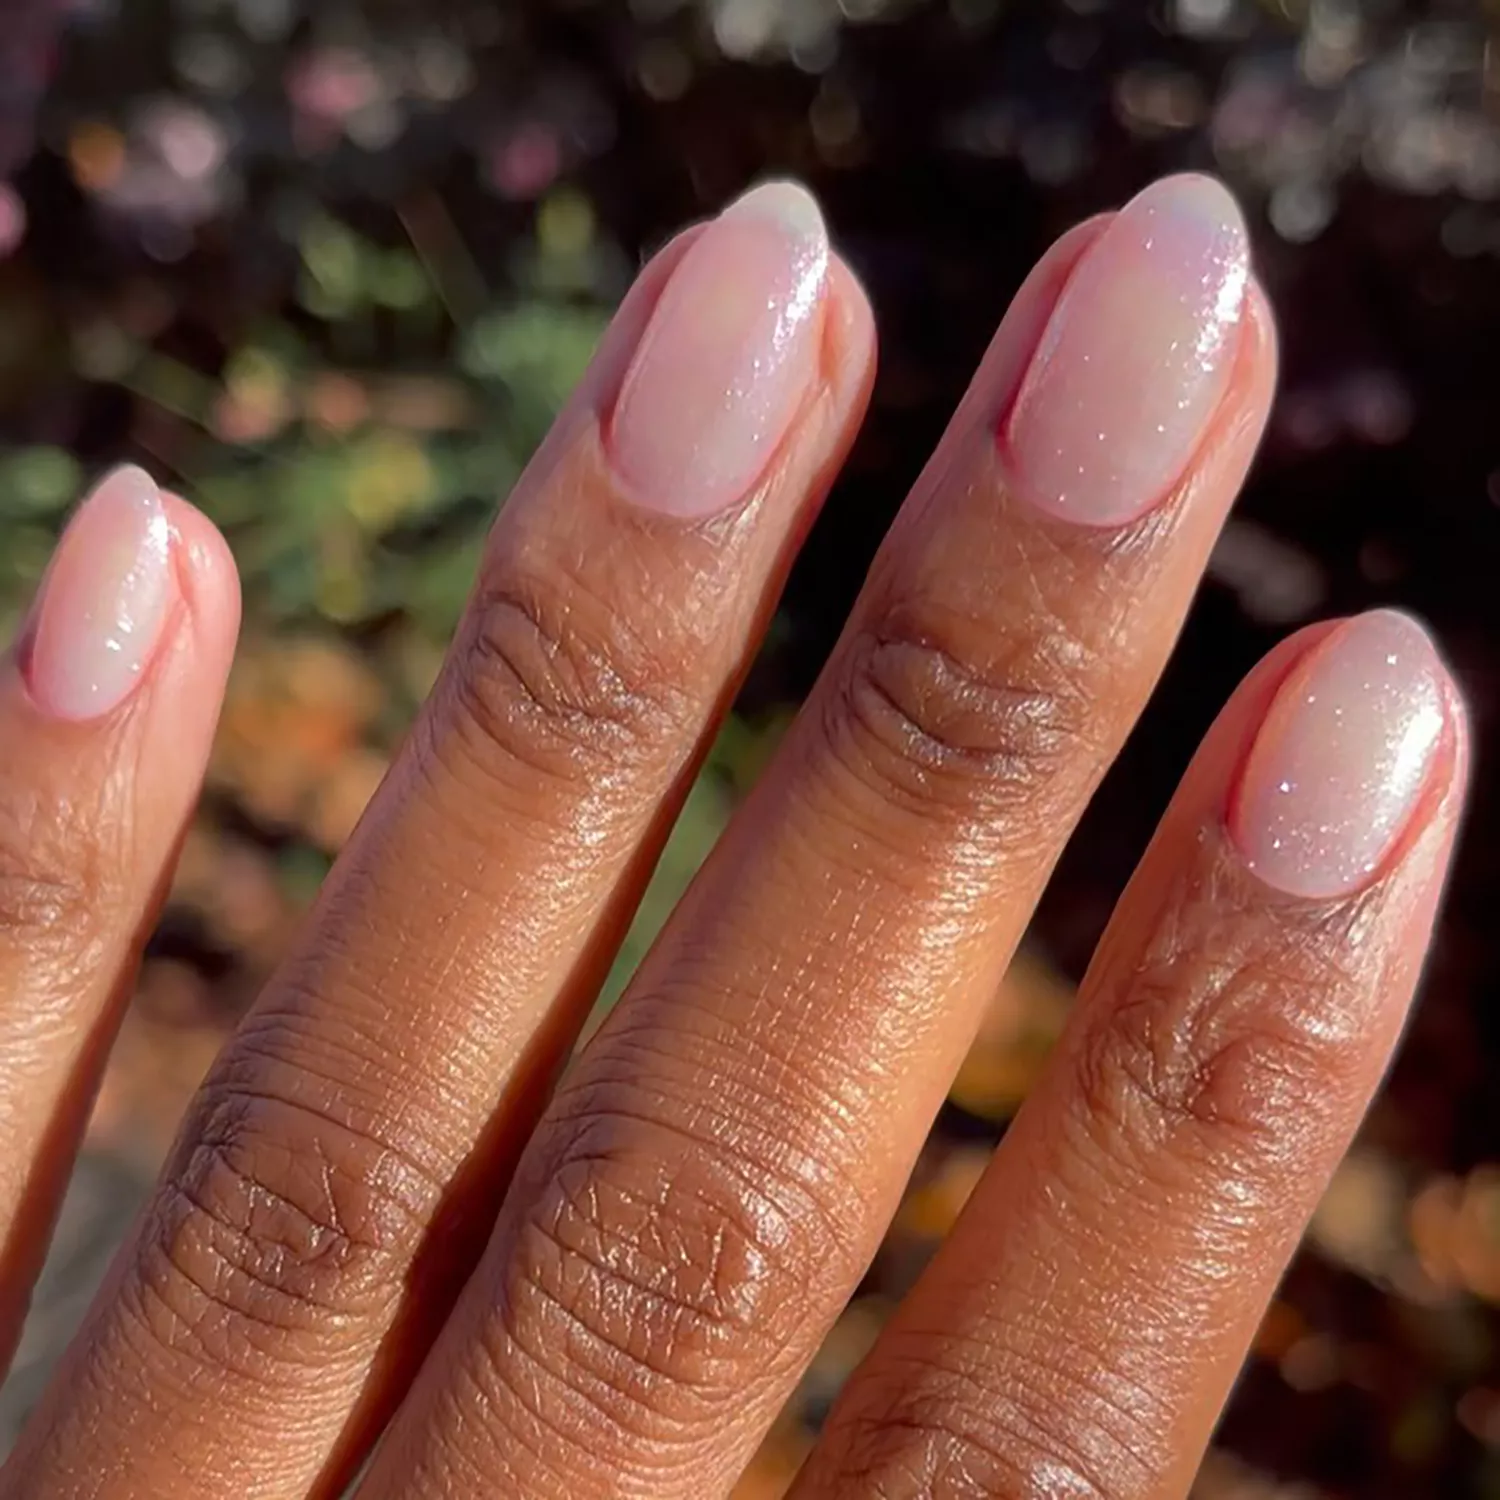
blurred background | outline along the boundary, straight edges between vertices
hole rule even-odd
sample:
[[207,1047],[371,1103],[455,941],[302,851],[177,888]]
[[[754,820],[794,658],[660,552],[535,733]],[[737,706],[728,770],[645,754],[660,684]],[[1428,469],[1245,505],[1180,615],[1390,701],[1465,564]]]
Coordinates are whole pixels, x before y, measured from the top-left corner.
[[1500,627],[1500,4],[1357,0],[203,0],[4,0],[0,10],[0,639],[13,629],[71,500],[104,464],[135,459],[200,502],[231,537],[246,584],[247,628],[204,804],[105,1085],[18,1365],[0,1401],[0,1443],[8,1442],[158,1163],[189,1091],[268,973],[431,682],[488,524],[646,253],[765,173],[797,173],[814,187],[880,315],[884,362],[867,431],[800,561],[768,644],[679,827],[629,942],[627,969],[752,779],[819,669],[873,552],[1022,276],[1053,235],[1172,168],[1220,171],[1242,197],[1285,340],[1284,385],[1263,453],[1160,693],[1073,845],[941,1117],[883,1252],[744,1484],[742,1500],[779,1496],[845,1375],[950,1223],[1054,1040],[1093,942],[1201,732],[1244,670],[1289,629],[1318,616],[1396,602],[1431,621],[1472,697],[1482,746],[1473,818],[1409,1043],[1271,1312],[1197,1491],[1202,1500],[1500,1496],[1500,827],[1491,756]]

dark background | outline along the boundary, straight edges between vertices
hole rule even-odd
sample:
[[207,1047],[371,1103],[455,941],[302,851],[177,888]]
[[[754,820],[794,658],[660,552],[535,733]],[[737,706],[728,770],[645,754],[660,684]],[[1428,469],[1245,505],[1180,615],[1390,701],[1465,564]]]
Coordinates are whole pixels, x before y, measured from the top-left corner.
[[247,631],[204,807],[117,1053],[0,1422],[12,1431],[159,1159],[185,1095],[268,971],[430,680],[493,508],[537,440],[643,255],[762,175],[793,172],[815,188],[881,319],[884,364],[866,432],[798,566],[771,639],[676,836],[629,945],[637,955],[816,675],[873,552],[1026,269],[1056,233],[1173,168],[1217,170],[1241,196],[1283,336],[1283,391],[1260,459],[1160,693],[1077,837],[932,1139],[887,1247],[745,1484],[744,1499],[777,1495],[844,1374],[948,1224],[1039,1065],[1101,926],[1197,738],[1240,675],[1287,630],[1315,617],[1396,602],[1432,623],[1469,694],[1480,733],[1475,805],[1442,931],[1406,1049],[1272,1311],[1199,1488],[1202,1498],[1500,1496],[1500,1034],[1493,707],[1500,664],[1500,7],[1370,0],[632,0],[421,0],[0,0],[0,634],[15,624],[70,500],[103,464],[133,458],[198,498],[232,538],[247,586]]

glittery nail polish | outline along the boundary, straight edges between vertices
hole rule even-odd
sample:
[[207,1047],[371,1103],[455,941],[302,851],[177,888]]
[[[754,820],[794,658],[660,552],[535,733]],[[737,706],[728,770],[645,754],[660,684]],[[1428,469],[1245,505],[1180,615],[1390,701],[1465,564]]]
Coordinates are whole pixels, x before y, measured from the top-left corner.
[[1374,877],[1407,826],[1423,794],[1448,722],[1443,668],[1426,633],[1410,618],[1394,611],[1377,611],[1346,622],[1313,649],[1278,692],[1247,760],[1230,818],[1230,831],[1251,869],[1269,884],[1292,895],[1325,900],[1354,892]]
[[806,190],[789,182],[765,183],[730,206],[690,248],[665,289],[622,386],[606,435],[610,457],[634,499],[647,508],[689,520],[721,512],[749,495],[786,435],[815,375],[821,307],[830,261],[829,238],[816,202]]
[[1002,452],[1015,492],[1051,515],[1092,526],[1118,526],[1132,521],[1165,499],[1182,476],[1229,384],[1249,275],[1248,241],[1240,211],[1227,190],[1213,178],[1185,174],[1156,182],[1121,209],[1075,268],[1055,307],[1000,432]]
[[157,485],[139,468],[126,467],[109,474],[82,504],[64,534],[43,585],[30,636],[26,670],[32,696],[43,709],[60,718],[81,721],[103,716],[124,702],[137,686],[157,647],[171,597],[171,527]]

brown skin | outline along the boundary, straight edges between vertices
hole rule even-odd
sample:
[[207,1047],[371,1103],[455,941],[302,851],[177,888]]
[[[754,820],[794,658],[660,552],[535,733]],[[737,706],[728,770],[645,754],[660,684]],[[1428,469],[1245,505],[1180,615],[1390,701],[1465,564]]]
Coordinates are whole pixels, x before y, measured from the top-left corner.
[[[875,356],[869,308],[841,264],[825,312],[822,379],[756,496],[732,515],[696,527],[649,515],[615,491],[599,435],[635,341],[690,232],[647,269],[578,394],[497,523],[472,604],[431,702],[326,887],[301,943],[205,1082],[155,1197],[0,1481],[0,1500],[335,1496],[391,1426],[358,1491],[363,1500],[725,1495],[870,1260],[928,1126],[1068,835],[1154,686],[1264,423],[1275,378],[1274,330],[1254,288],[1229,389],[1179,489],[1151,516],[1116,533],[1046,521],[1005,493],[992,434],[1019,377],[1026,339],[996,346],[882,551],[840,645],[794,730],[615,1011],[548,1101],[548,1094],[714,727],[754,651],[792,555],[863,417]],[[1375,1085],[1411,994],[1462,794],[1462,730],[1413,832],[1370,892],[1333,910],[1274,898],[1239,867],[1221,832],[1239,760],[1302,637],[1251,678],[1206,743],[1102,946],[1068,1036],[945,1250],[852,1383],[797,1488],[797,1497],[1182,1496],[1277,1273]],[[116,858],[130,807],[90,796],[171,669],[159,661],[152,691],[118,719],[67,731],[73,758],[36,771],[46,734],[0,699],[13,767],[0,798],[0,892],[74,880],[78,904],[31,900],[0,934],[0,1156],[30,1162],[92,1032],[123,987],[206,749],[206,728],[179,745],[149,851]],[[1037,333],[1096,222],[1059,241],[1018,297],[1011,324]],[[230,646],[203,620],[199,693],[216,704]],[[39,1236],[6,1177],[0,1206],[28,1251],[10,1285],[23,1287]],[[59,957],[83,911],[107,939],[70,972]],[[43,996],[70,1026],[10,1045]],[[24,817],[28,797],[86,812],[62,823]],[[145,797],[160,773],[136,754],[122,779]],[[65,1152],[43,1161],[41,1202],[54,1199]]]
[[1168,1496],[1184,1495],[1264,1309],[1395,1045],[1425,948],[1465,793],[1465,750],[1460,733],[1432,777],[1418,830],[1385,881],[1333,905],[1281,898],[1251,877],[1221,831],[1242,756],[1286,672],[1330,627],[1314,626],[1282,645],[1246,681],[1208,736],[1103,938],[1062,1043],[939,1254],[844,1393],[792,1500],[1003,1495]]
[[0,1232],[0,1369],[8,1364],[99,1077],[129,992],[140,949],[154,924],[200,785],[239,624],[238,582],[231,556],[218,532],[184,501],[168,499],[169,514],[182,539],[183,561],[162,647],[142,692],[122,712],[100,726],[62,725],[37,712],[19,670],[28,645],[26,625],[12,654],[0,659]]
[[401,755],[327,883],[306,934],[204,1083],[155,1196],[31,1432],[47,1437],[11,1461],[21,1489],[34,1496],[95,1494],[100,1469],[115,1469],[118,1495],[167,1494],[183,1473],[210,1473],[229,1490],[269,1495],[338,1494],[419,1362],[479,1252],[539,1105],[589,1006],[713,730],[754,652],[792,556],[863,418],[873,374],[873,324],[861,289],[840,265],[825,316],[824,376],[773,472],[748,510],[699,530],[657,524],[618,492],[601,456],[598,429],[656,297],[694,236],[690,230],[656,260],[623,308],[588,378],[496,523],[481,576],[443,675]]
[[[1188,482],[1170,505],[1125,538],[1047,523],[1010,500],[999,482],[990,430],[1015,374],[988,367],[882,550],[842,641],[784,749],[703,872],[626,995],[541,1119],[482,1266],[361,1493],[438,1500],[458,1466],[502,1494],[703,1496],[727,1490],[873,1255],[930,1122],[1072,826],[1156,682],[1227,503],[1238,487],[1270,395],[1270,333],[1258,303],[1238,377]],[[1021,299],[1041,323],[1087,229],[1049,255]],[[450,1399],[456,1383],[475,1393],[484,1421]],[[1153,610],[1121,607],[1150,593]]]

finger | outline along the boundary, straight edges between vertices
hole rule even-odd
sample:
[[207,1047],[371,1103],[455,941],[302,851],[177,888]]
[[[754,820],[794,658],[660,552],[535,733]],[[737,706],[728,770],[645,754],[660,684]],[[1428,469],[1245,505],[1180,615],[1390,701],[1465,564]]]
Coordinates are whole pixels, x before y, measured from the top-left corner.
[[0,1162],[0,1370],[8,1363],[101,1068],[201,783],[238,627],[238,582],[228,550],[213,526],[183,501],[165,495],[138,469],[121,469],[106,478],[71,521],[17,647],[0,660]]
[[377,1457],[363,1496],[437,1500],[478,1494],[709,1496],[725,1493],[872,1255],[913,1159],[1066,834],[1135,717],[1165,658],[1222,517],[1241,479],[1267,408],[1275,359],[1259,294],[1242,303],[1247,275],[1243,230],[1224,190],[1202,179],[1175,179],[1061,241],[1023,289],[950,431],[880,554],[845,636],[778,760],[741,813],[619,1007],[570,1074],[535,1136],[486,1257]]
[[794,1493],[802,1500],[847,1496],[1088,1495],[1103,1500],[1168,1500],[1185,1494],[1268,1299],[1387,1062],[1419,974],[1464,794],[1465,728],[1457,694],[1423,633],[1404,616],[1380,613],[1301,633],[1255,672],[1211,732],[1114,918],[1084,985],[1069,1031],[1037,1092],[1026,1104],[949,1240],[847,1389]]
[[192,1474],[258,1497],[338,1492],[478,1255],[519,1145],[596,989],[716,722],[755,648],[791,556],[858,426],[873,373],[869,311],[805,192],[782,185],[764,190],[665,251],[623,307],[584,385],[498,519],[472,602],[431,702],[327,884],[307,934],[209,1077],[144,1221],[6,1475],[6,1495],[170,1496]]

